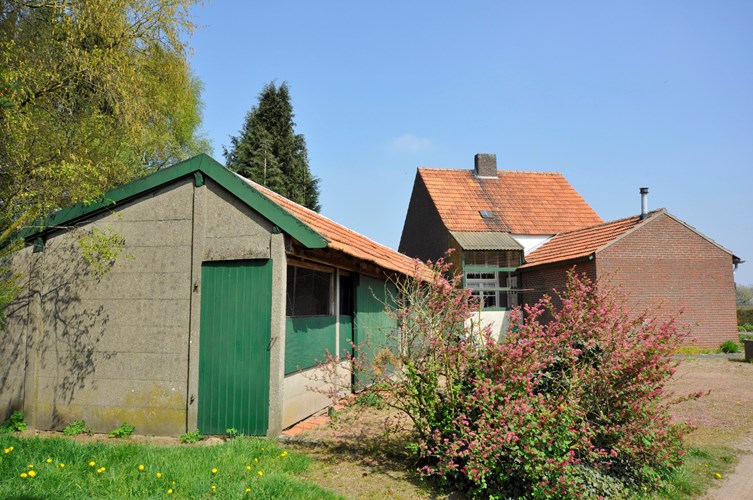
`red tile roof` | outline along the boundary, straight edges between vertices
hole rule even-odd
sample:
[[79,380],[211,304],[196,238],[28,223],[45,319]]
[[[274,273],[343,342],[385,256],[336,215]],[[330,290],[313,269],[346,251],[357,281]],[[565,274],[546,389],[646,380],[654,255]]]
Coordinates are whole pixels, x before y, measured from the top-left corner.
[[[602,223],[601,219],[560,173],[552,173],[498,170],[498,178],[477,178],[472,170],[419,168],[419,173],[447,229],[457,231],[505,231],[514,234],[527,234],[534,235],[553,234]],[[493,219],[481,218],[479,210],[490,210],[494,215]]]
[[250,180],[240,177],[255,189],[330,241],[327,247],[344,253],[348,255],[377,265],[386,270],[396,271],[409,276],[415,275],[417,270],[422,273],[426,270],[422,264],[418,268],[416,260],[376,242],[337,223],[322,215],[300,205]]
[[[566,261],[586,257],[599,250],[636,227],[642,222],[639,215],[637,215],[585,228],[558,234],[526,256],[526,263],[520,268],[527,268],[550,263]],[[665,213],[663,209],[649,213],[645,221],[659,213]]]

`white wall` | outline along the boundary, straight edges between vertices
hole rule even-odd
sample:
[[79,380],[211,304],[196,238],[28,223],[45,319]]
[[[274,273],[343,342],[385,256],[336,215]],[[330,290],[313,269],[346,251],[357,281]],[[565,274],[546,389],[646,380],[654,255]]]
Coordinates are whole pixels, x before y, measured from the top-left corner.
[[519,235],[513,234],[512,237],[522,245],[524,246],[524,255],[528,255],[532,251],[548,240],[555,235]]

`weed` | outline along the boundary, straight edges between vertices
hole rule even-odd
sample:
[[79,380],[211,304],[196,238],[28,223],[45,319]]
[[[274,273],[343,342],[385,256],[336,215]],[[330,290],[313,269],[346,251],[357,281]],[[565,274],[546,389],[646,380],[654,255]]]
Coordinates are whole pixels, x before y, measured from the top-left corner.
[[70,423],[63,429],[63,433],[67,436],[74,436],[79,435],[83,433],[88,434],[92,433],[91,429],[87,428],[84,420],[77,420]]
[[120,438],[125,438],[130,436],[135,430],[135,426],[127,424],[125,421],[120,426],[113,430],[108,433],[109,437]]
[[382,396],[378,393],[373,391],[364,391],[357,396],[356,400],[356,404],[361,406],[368,407],[381,408],[383,404],[383,400]]
[[241,437],[244,435],[238,429],[234,428],[227,428],[226,430],[226,434],[228,438],[232,439],[236,438]]
[[24,412],[16,410],[12,413],[10,417],[0,426],[0,432],[10,433],[15,432],[22,432],[27,428],[27,423],[24,419]]
[[739,343],[733,340],[727,340],[722,343],[720,347],[720,351],[724,353],[736,353],[740,352],[740,347]]
[[179,437],[179,441],[186,444],[195,443],[202,440],[204,437],[198,429],[194,429],[196,430],[188,432]]

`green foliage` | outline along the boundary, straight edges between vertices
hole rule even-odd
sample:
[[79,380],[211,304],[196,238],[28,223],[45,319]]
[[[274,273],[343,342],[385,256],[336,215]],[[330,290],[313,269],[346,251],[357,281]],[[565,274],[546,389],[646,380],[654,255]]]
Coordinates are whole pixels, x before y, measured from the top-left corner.
[[127,424],[125,421],[120,426],[114,429],[108,433],[108,436],[114,438],[125,438],[130,436],[135,430],[135,426]]
[[[169,496],[179,498],[262,498],[335,499],[336,495],[305,480],[303,476],[312,463],[305,455],[284,449],[277,442],[266,439],[251,439],[233,440],[219,446],[161,446],[128,442],[111,443],[97,442],[79,442],[71,439],[3,436],[0,448],[0,498],[44,498],[67,499],[96,498],[159,498]],[[28,476],[29,469],[36,471],[33,478]],[[26,472],[26,478],[19,477]]]
[[746,341],[747,340],[753,340],[753,332],[751,332],[745,331],[747,332],[743,332],[739,333],[738,338],[739,336],[739,342],[742,343]]
[[82,434],[91,434],[91,429],[87,428],[84,420],[77,420],[70,423],[63,429],[63,433],[67,436],[76,436]]
[[753,332],[753,324],[749,323],[746,323],[739,326],[738,327],[738,331],[743,332]]
[[737,321],[738,325],[753,324],[753,307],[746,308],[737,308]]
[[[106,191],[159,168],[208,149],[208,142],[198,133],[201,119],[201,83],[190,73],[185,40],[193,29],[188,10],[198,0],[56,0],[44,1],[0,0],[0,208],[0,247],[8,243],[9,229],[20,229],[62,207],[79,202],[90,202]],[[0,269],[0,308],[14,297],[15,282]]]
[[366,390],[358,395],[356,399],[356,404],[366,407],[379,408],[383,406],[384,402],[383,397],[377,392],[373,390]]
[[735,284],[736,296],[736,303],[738,307],[743,306],[753,306],[753,286],[748,286],[739,284]]
[[244,436],[243,435],[238,429],[234,428],[227,428],[226,430],[226,434],[228,438],[233,439],[240,437]]
[[3,423],[0,427],[0,432],[6,433],[19,432],[23,432],[26,428],[28,424],[24,419],[24,414],[22,411],[18,410],[12,413]]
[[179,437],[179,441],[186,444],[195,443],[202,440],[204,437],[198,429],[194,429],[196,430],[188,432]]
[[303,135],[294,133],[293,109],[287,83],[283,83],[278,87],[272,82],[267,84],[259,95],[259,101],[247,115],[242,129],[237,137],[231,137],[231,148],[224,151],[228,168],[282,195],[291,200],[318,212],[320,208],[319,201],[319,179],[312,175],[309,168],[306,145]]
[[719,350],[723,353],[736,353],[740,352],[740,345],[737,341],[733,340],[725,340],[721,345]]

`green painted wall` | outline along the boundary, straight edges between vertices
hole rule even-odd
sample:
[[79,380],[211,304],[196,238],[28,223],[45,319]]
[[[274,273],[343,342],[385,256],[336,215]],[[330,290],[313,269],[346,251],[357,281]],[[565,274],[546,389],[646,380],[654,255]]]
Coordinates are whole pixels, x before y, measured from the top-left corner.
[[358,280],[355,297],[354,341],[364,357],[369,357],[370,368],[356,374],[354,388],[357,391],[371,384],[374,376],[373,360],[377,358],[380,352],[385,349],[396,350],[396,336],[392,334],[397,328],[397,322],[385,312],[385,304],[390,303],[390,295],[394,296],[396,292],[394,285],[385,281],[361,275]]
[[334,355],[336,346],[336,316],[307,316],[305,317],[286,317],[285,366],[285,375],[318,365],[316,360],[325,361],[325,349]]

